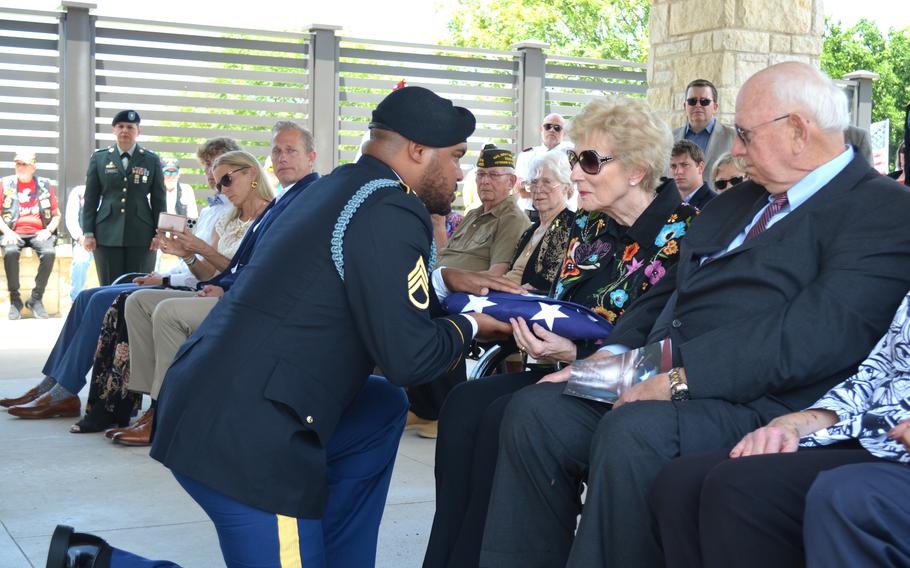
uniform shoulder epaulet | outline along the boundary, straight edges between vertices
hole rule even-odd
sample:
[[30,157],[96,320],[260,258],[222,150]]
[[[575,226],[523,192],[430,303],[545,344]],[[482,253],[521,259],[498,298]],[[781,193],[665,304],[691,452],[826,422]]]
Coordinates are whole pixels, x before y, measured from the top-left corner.
[[110,147],[102,148],[98,149],[93,152],[93,156],[95,154],[105,153],[103,152],[113,153],[114,151],[114,146],[108,146]]

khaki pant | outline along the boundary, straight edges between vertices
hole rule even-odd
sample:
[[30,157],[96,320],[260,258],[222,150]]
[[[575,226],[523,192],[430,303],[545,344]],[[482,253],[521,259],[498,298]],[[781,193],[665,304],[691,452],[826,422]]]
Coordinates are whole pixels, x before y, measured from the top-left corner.
[[172,290],[149,290],[136,291],[127,298],[125,313],[129,335],[131,375],[128,387],[131,391],[149,394],[156,400],[165,375],[181,346],[202,322],[217,302],[219,298],[204,298],[196,296],[195,292]]

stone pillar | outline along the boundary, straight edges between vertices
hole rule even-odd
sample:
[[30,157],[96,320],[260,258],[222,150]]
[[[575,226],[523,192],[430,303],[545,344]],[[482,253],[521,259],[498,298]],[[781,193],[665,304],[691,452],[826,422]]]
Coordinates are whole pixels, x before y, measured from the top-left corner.
[[308,122],[310,130],[314,137],[315,150],[317,154],[315,170],[324,175],[332,171],[338,164],[338,76],[337,72],[338,58],[338,45],[336,33],[342,26],[315,24],[309,27],[312,38],[309,55],[309,86],[310,104]]
[[512,45],[510,49],[519,52],[520,56],[518,94],[518,134],[516,142],[516,153],[524,148],[538,144],[539,139],[538,129],[545,112],[545,92],[546,56],[544,52],[550,44],[534,40],[529,40]]
[[686,118],[683,106],[685,85],[698,77],[709,80],[718,87],[719,120],[732,125],[736,98],[740,86],[754,73],[773,64],[787,60],[798,60],[818,66],[823,43],[824,23],[822,0],[653,0],[650,19],[650,47],[648,73],[648,100],[655,109],[661,112],[672,128],[684,125]]

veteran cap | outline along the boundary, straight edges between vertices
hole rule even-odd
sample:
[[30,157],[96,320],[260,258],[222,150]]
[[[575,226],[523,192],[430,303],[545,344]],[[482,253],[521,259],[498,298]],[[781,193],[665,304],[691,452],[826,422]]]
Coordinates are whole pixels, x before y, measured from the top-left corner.
[[162,166],[162,170],[165,171],[174,170],[179,171],[179,160],[176,158],[164,158],[161,160]]
[[398,89],[386,96],[373,111],[370,129],[380,129],[393,131],[412,141],[431,147],[442,148],[465,142],[475,129],[476,120],[473,114],[466,108],[454,106],[450,100],[440,97],[428,89],[412,86]]
[[506,167],[514,168],[514,156],[509,150],[498,148],[493,144],[488,144],[483,147],[480,153],[477,163],[477,168]]
[[140,124],[140,116],[136,111],[132,110],[122,110],[115,115],[112,121],[112,126],[122,122]]

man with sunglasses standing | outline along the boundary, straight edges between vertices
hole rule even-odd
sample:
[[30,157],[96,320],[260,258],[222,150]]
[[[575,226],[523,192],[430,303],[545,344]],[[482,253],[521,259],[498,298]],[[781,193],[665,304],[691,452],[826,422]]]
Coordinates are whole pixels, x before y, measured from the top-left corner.
[[687,86],[685,98],[683,102],[684,109],[687,115],[687,124],[673,131],[674,140],[690,140],[700,147],[705,155],[705,165],[704,170],[710,174],[705,176],[705,180],[709,186],[714,182],[710,175],[713,170],[713,165],[722,154],[731,150],[735,134],[734,129],[719,122],[716,117],[719,107],[717,99],[717,89],[711,82],[705,79],[696,79]]
[[[542,144],[524,149],[517,157],[515,163],[515,174],[517,178],[514,188],[518,197],[517,204],[527,214],[532,221],[536,221],[537,213],[534,209],[530,189],[525,187],[533,176],[533,172],[528,171],[531,163],[548,151],[557,148],[568,150],[573,148],[573,144],[565,139],[566,121],[561,115],[553,113],[546,116],[540,128],[540,132]],[[569,208],[574,211],[577,207],[577,192],[570,199]]]
[[113,117],[112,127],[116,140],[115,145],[96,151],[91,157],[87,173],[82,222],[85,251],[93,252],[99,283],[103,286],[111,284],[116,278],[125,273],[149,273],[154,269],[155,252],[149,248],[157,226],[159,214],[166,211],[166,194],[159,156],[138,145],[136,141],[140,133],[140,116],[135,110],[122,110]]

